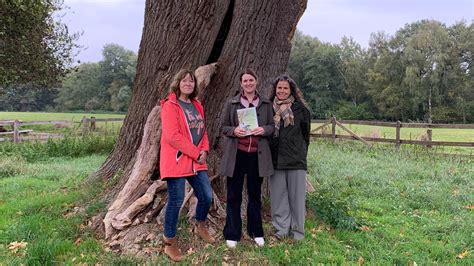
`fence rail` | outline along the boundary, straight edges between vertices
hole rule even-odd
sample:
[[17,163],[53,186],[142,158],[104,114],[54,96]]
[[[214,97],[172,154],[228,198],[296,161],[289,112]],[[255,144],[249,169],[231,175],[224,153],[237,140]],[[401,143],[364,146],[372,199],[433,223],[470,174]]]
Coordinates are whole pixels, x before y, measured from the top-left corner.
[[[55,133],[49,133],[35,132],[31,129],[19,129],[24,126],[39,125],[50,125],[71,126],[75,123],[82,123],[82,132],[91,131],[96,131],[96,122],[119,122],[124,120],[120,118],[101,118],[97,119],[94,117],[88,118],[84,116],[79,122],[63,120],[57,121],[25,121],[25,122],[18,120],[0,120],[0,127],[11,126],[13,130],[4,132],[0,132],[0,136],[13,135],[12,139],[11,139],[14,143],[18,143],[22,140],[46,140],[50,138],[61,138],[65,137],[61,134]],[[0,138],[0,142],[11,140],[8,138]]]
[[[366,121],[356,120],[336,120],[336,116],[328,120],[312,120],[313,123],[321,123],[321,125],[311,131],[311,136],[315,138],[324,138],[341,139],[358,140],[370,146],[369,142],[394,143],[398,150],[401,144],[406,144],[423,145],[427,147],[438,146],[474,147],[474,142],[436,141],[432,140],[432,128],[459,129],[474,129],[474,124],[439,124],[425,123],[427,124],[419,123],[403,123],[399,121],[395,122]],[[346,124],[351,124],[375,126],[388,127],[395,127],[395,139],[386,138],[364,137],[358,135],[343,125]],[[400,130],[402,128],[427,128],[426,139],[418,140],[413,140],[401,139]],[[349,135],[336,134],[336,127],[338,126],[348,133]],[[331,126],[331,134],[322,131],[329,126]]]

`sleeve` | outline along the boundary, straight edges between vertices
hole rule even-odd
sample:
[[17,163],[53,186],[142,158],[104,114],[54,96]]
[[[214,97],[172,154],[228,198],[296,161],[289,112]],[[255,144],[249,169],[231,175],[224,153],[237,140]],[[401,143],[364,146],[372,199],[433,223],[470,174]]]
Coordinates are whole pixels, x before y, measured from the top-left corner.
[[302,133],[307,147],[309,146],[310,142],[311,121],[311,116],[309,110],[306,108],[305,107],[303,113],[302,126]]
[[273,108],[271,104],[265,104],[267,111],[266,109],[267,120],[267,124],[261,126],[263,127],[265,132],[264,132],[263,136],[264,136],[268,137],[274,135],[275,125],[273,118]]
[[163,105],[161,113],[162,127],[162,138],[169,144],[174,148],[180,151],[184,154],[195,160],[197,160],[200,152],[199,148],[194,145],[190,140],[183,135],[179,128],[179,114],[172,108],[172,104],[166,101]]
[[222,135],[229,137],[237,137],[234,135],[234,131],[236,127],[237,126],[232,125],[232,118],[233,114],[231,113],[233,108],[232,107],[231,101],[230,100],[226,102],[223,114],[224,114],[223,121],[222,119],[221,131]]

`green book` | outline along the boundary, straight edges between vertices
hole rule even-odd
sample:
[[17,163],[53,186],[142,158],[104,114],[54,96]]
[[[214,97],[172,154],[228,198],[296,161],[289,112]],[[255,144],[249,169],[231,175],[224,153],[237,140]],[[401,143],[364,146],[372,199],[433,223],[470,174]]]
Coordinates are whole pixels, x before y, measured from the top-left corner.
[[256,108],[254,107],[249,107],[251,108],[238,109],[237,111],[237,115],[239,123],[239,127],[245,129],[246,131],[246,135],[250,135],[250,132],[254,129],[258,127],[258,121],[257,117]]

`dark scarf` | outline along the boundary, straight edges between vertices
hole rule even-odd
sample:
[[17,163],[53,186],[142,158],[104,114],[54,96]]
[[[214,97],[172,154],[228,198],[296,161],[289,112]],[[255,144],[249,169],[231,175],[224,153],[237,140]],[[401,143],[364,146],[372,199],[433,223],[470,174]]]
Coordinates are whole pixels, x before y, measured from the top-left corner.
[[273,103],[273,108],[275,112],[274,119],[273,117],[275,124],[275,131],[274,136],[278,137],[279,133],[280,123],[282,117],[284,122],[284,127],[286,127],[291,124],[292,125],[294,125],[294,116],[291,107],[295,100],[295,99],[292,94],[291,96],[284,100],[280,100],[279,101],[277,97],[275,97]]

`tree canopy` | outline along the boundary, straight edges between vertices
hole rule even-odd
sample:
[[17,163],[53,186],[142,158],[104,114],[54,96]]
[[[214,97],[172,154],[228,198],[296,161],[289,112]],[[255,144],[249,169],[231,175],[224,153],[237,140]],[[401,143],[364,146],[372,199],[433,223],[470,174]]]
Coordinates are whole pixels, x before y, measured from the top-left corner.
[[20,84],[33,83],[39,85],[54,85],[65,74],[72,63],[74,58],[73,49],[78,47],[75,42],[80,37],[78,33],[71,34],[65,24],[60,21],[59,13],[63,8],[63,0],[16,1],[7,0],[0,3],[0,86],[4,87],[11,84]]
[[449,27],[437,21],[423,20],[404,26],[391,37],[382,32],[373,33],[368,48],[364,49],[350,38],[344,37],[339,44],[329,44],[299,33],[295,35],[288,71],[297,81],[312,109],[314,118],[326,118],[333,115],[346,119],[417,120],[429,122],[474,122],[474,93],[472,68],[473,42],[474,36],[473,25],[462,21]]

